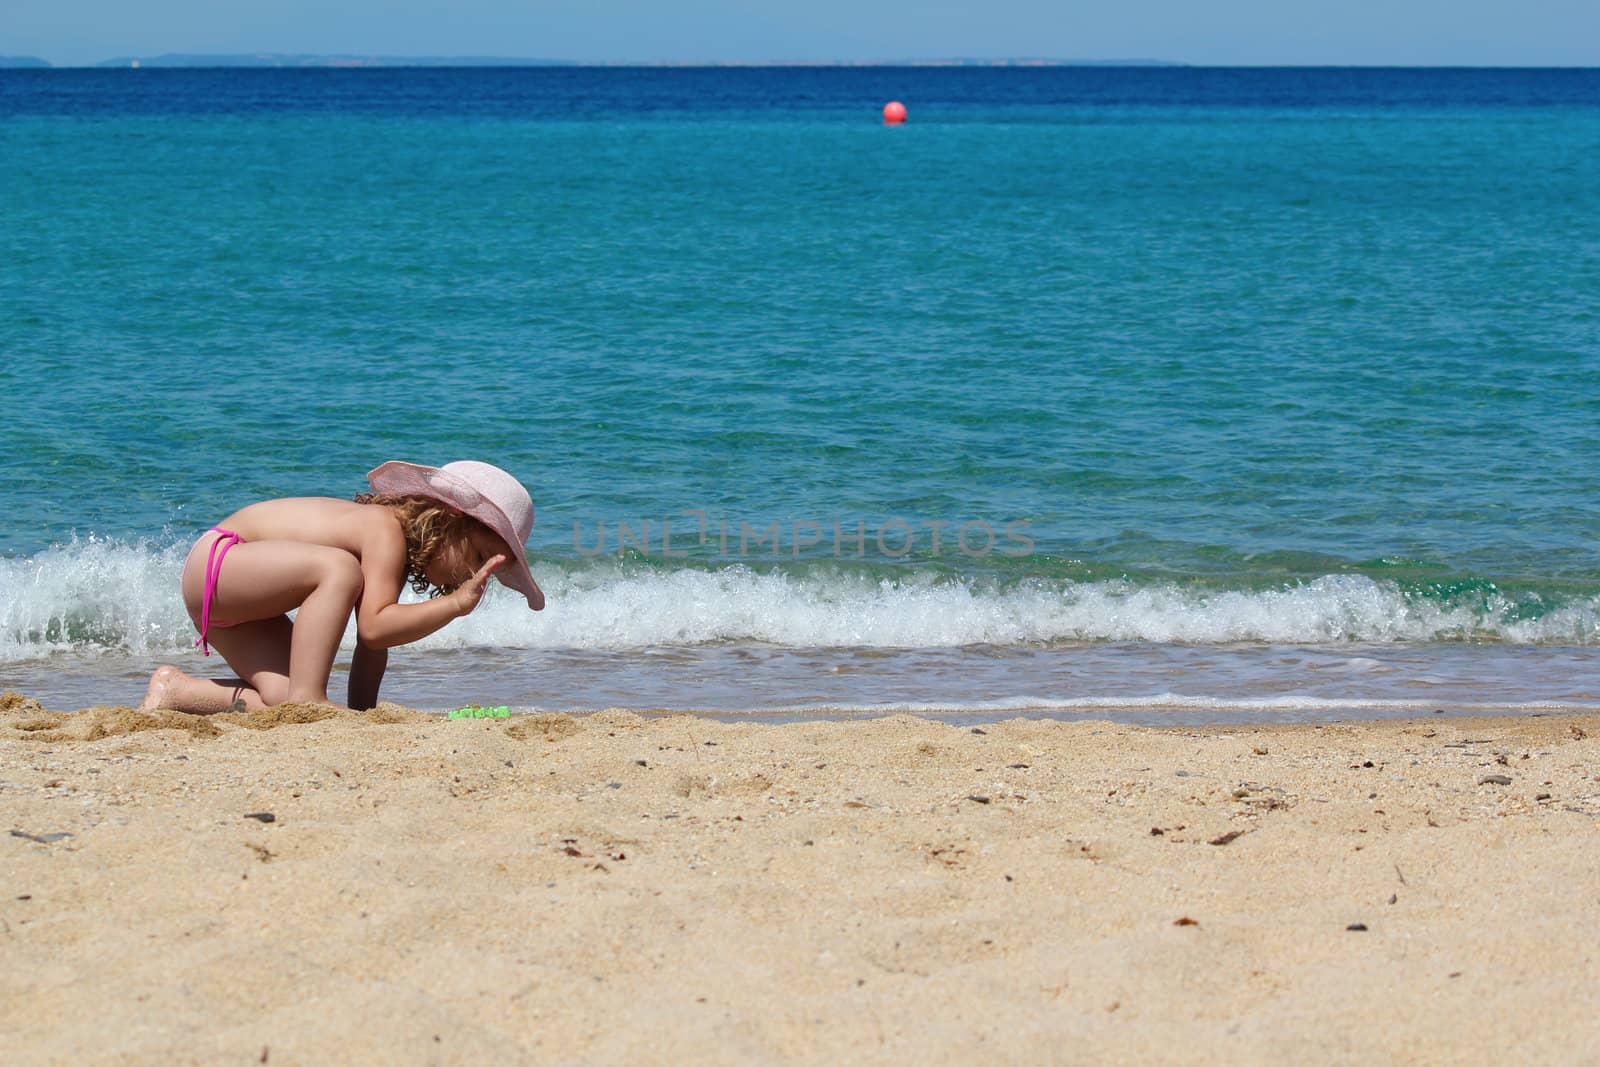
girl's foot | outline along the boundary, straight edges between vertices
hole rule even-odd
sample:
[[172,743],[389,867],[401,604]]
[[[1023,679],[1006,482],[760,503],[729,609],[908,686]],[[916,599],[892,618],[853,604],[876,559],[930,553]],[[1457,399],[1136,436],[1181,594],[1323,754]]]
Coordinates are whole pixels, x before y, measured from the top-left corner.
[[177,667],[166,665],[158,668],[153,672],[144,698],[139,706],[140,710],[152,711],[163,709],[169,691],[174,683],[184,675]]

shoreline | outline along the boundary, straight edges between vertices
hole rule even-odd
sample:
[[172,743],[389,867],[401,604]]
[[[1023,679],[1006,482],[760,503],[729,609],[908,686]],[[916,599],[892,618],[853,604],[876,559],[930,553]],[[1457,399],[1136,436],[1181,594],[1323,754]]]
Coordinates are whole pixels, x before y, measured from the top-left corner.
[[384,704],[369,714],[302,706],[210,718],[105,707],[64,714],[0,699],[0,801],[8,827],[0,876],[0,931],[14,963],[0,980],[0,1026],[19,1060],[161,1062],[536,1058],[836,1059],[916,1052],[938,1060],[1076,1056],[1157,1062],[1283,1058],[1326,1062],[1368,1056],[1438,1064],[1495,1050],[1572,1063],[1600,1045],[1600,1028],[1582,992],[1600,978],[1592,935],[1600,913],[1600,713],[1185,727],[1014,718],[973,727],[908,716],[779,724],[611,711],[454,720]]

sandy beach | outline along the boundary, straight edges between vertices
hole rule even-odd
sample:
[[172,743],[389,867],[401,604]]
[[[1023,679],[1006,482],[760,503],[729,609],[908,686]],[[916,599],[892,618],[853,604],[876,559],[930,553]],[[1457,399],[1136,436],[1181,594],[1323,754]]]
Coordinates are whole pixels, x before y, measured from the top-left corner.
[[775,725],[617,712],[453,721],[388,705],[364,715],[303,706],[209,718],[104,707],[61,714],[9,693],[0,712],[0,804],[6,826],[0,892],[0,1061],[21,1063],[881,1062],[911,1053],[937,1062],[1459,1062],[1512,1054],[1518,1062],[1584,1063],[1600,1054],[1594,995],[1600,972],[1600,716],[1507,717],[1193,729],[1018,719],[975,728],[904,717]]

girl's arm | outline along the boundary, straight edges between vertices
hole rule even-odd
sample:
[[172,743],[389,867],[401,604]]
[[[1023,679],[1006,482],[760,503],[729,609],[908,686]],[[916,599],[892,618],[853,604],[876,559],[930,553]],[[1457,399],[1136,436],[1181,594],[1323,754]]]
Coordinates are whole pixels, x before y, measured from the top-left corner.
[[398,600],[405,574],[405,543],[397,521],[375,524],[372,535],[362,545],[361,563],[364,579],[364,589],[356,612],[358,645],[364,644],[376,651],[416,641],[436,631],[455,618],[470,613],[482,598],[488,577],[507,559],[502,554],[492,558],[453,593],[413,604],[399,604]]
[[417,603],[401,604],[392,601],[370,613],[366,620],[358,610],[358,643],[364,642],[375,649],[384,649],[417,641],[441,628],[453,619],[470,613],[482,599],[487,581],[494,571],[505,562],[506,556],[498,555],[487,562],[470,578],[452,593]]
[[350,666],[348,696],[347,700],[350,707],[356,710],[367,710],[376,706],[379,690],[388,660],[388,650],[383,648],[373,648],[358,638]]

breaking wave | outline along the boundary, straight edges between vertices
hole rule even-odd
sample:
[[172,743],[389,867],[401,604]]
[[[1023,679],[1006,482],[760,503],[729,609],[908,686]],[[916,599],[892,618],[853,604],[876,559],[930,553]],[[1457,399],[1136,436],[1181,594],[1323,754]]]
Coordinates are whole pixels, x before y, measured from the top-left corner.
[[[937,647],[1102,642],[1329,644],[1464,641],[1570,645],[1600,645],[1600,596],[1587,589],[1519,591],[1482,578],[1412,584],[1364,575],[1336,574],[1267,586],[1130,579],[1084,581],[1057,577],[998,579],[923,570],[854,569],[829,561],[759,571],[744,565],[648,565],[612,560],[537,562],[534,571],[549,599],[546,611],[531,614],[510,591],[496,587],[479,611],[421,642],[429,648],[626,648],[744,642],[791,647]],[[155,653],[189,646],[195,633],[176,591],[185,548],[88,538],[28,556],[0,559],[0,662],[16,662],[61,652]]]

